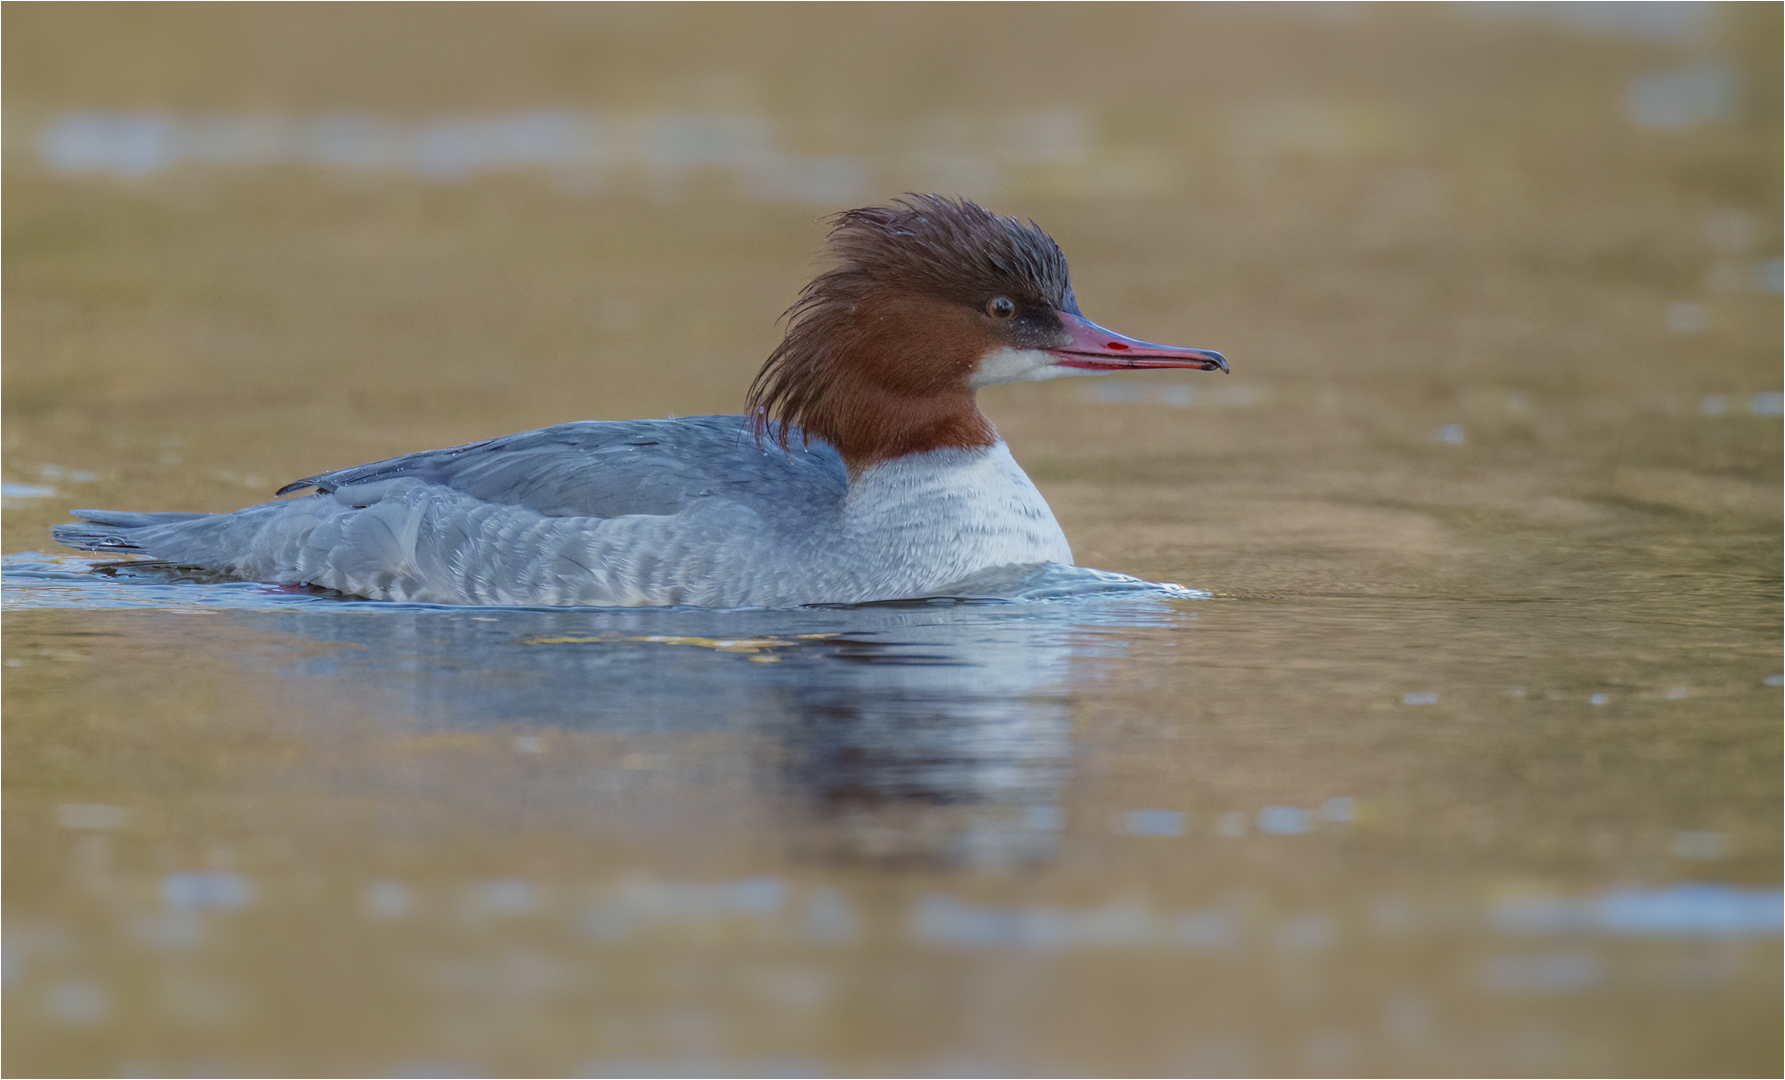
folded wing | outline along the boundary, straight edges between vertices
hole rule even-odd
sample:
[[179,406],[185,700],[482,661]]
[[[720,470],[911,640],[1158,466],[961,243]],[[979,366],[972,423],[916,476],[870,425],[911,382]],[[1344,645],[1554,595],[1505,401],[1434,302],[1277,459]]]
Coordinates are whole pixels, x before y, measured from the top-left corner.
[[803,446],[796,437],[785,452],[769,437],[757,443],[744,416],[718,415],[671,419],[575,422],[313,475],[283,487],[280,496],[311,486],[325,492],[404,477],[437,484],[484,502],[524,507],[547,517],[615,517],[635,514],[674,515],[698,499],[720,497],[743,503],[762,513],[810,513],[813,500],[840,501],[848,486],[842,459],[825,443]]

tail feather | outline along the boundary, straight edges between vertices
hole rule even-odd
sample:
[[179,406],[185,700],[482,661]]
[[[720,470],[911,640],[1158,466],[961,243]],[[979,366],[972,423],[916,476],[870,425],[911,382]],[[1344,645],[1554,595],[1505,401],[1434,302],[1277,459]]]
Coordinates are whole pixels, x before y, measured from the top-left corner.
[[130,535],[136,530],[209,516],[201,513],[176,512],[140,513],[136,512],[78,509],[71,512],[83,521],[58,524],[52,527],[52,536],[58,543],[78,549],[100,551],[136,551],[144,548]]

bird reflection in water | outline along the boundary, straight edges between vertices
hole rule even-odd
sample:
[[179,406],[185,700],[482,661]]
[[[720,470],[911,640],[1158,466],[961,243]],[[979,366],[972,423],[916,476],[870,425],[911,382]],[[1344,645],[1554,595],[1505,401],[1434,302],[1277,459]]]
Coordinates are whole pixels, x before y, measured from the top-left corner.
[[[801,857],[882,862],[1008,865],[1047,859],[1056,848],[1071,754],[1071,686],[1075,657],[1135,621],[1185,617],[1159,598],[1126,597],[1043,603],[927,603],[781,612],[451,610],[343,603],[335,614],[318,604],[282,613],[239,613],[309,637],[359,645],[296,659],[304,684],[326,695],[382,696],[378,721],[412,730],[507,730],[522,716],[531,728],[649,740],[661,782],[711,786],[710,762],[697,761],[683,735],[721,733],[742,739],[750,760],[720,765],[732,775],[754,773],[751,813],[766,812]],[[588,828],[624,829],[624,819],[669,809],[660,793],[626,800],[597,799],[601,784],[584,783],[552,796],[564,813],[583,800]]]
[[1000,865],[1045,859],[1053,853],[1062,817],[1057,804],[1068,777],[1071,727],[1068,688],[1070,650],[1062,644],[990,639],[948,641],[945,627],[906,627],[894,641],[847,641],[832,651],[829,677],[792,691],[781,733],[790,790],[826,827],[818,833],[818,852],[828,856],[899,862],[926,861]]

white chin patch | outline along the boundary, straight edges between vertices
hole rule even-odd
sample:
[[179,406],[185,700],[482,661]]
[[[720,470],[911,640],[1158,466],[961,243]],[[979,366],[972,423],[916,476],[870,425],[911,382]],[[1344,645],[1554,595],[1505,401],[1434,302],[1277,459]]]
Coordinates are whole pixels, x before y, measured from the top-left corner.
[[975,389],[998,384],[1052,379],[1060,377],[1101,374],[1099,371],[1058,366],[1054,356],[1042,350],[1022,350],[1003,347],[987,353],[981,358],[970,379],[970,386]]

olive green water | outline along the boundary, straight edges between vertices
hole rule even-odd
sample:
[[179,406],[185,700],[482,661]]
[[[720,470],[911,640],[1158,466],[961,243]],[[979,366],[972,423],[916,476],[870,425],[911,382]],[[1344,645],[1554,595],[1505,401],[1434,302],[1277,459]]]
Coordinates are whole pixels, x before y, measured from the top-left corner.
[[[42,7],[5,11],[5,1072],[20,1075],[1776,1075],[1780,1068],[1780,559],[1778,6],[1741,4],[1651,36],[1402,5],[1312,15],[1243,8]],[[103,578],[39,554],[68,506],[227,511],[314,471],[571,419],[733,411],[815,258],[824,213],[913,189],[946,189],[1037,220],[1062,242],[1086,314],[1126,334],[1225,351],[1235,371],[992,388],[981,402],[1056,510],[1080,562],[1214,594],[770,613],[493,611],[358,604],[258,588]],[[490,153],[488,123],[550,108],[588,145]],[[216,118],[249,118],[262,150],[216,149]]]

